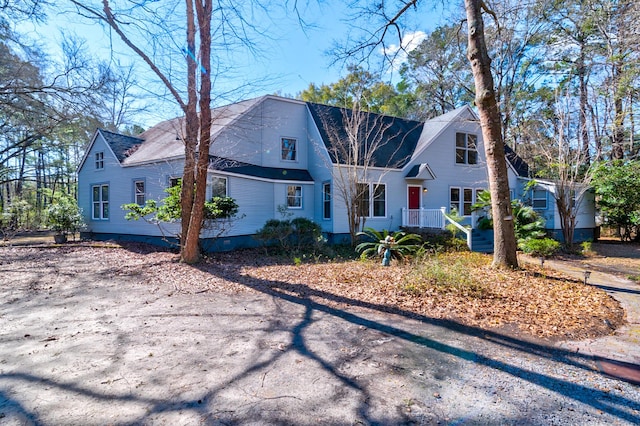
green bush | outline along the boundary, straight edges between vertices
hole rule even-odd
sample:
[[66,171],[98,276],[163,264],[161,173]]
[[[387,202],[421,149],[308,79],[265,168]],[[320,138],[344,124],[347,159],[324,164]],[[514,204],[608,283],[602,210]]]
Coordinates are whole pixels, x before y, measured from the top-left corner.
[[254,238],[261,242],[266,246],[274,243],[286,252],[299,252],[305,249],[315,249],[324,244],[320,225],[307,218],[298,217],[291,220],[285,219],[280,220],[276,219],[269,219],[262,228],[256,232]]
[[57,234],[66,236],[67,234],[74,233],[80,230],[84,224],[81,210],[78,206],[76,200],[68,196],[60,196],[47,208],[47,221],[50,229]]
[[550,238],[531,238],[522,240],[518,243],[518,247],[524,252],[532,256],[539,257],[547,257],[551,256],[557,252],[560,248],[560,243],[557,241]]

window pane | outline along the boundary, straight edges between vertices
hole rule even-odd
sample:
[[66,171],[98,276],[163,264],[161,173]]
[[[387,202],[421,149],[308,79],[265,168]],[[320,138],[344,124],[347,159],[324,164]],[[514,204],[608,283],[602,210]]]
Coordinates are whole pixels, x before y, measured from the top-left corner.
[[460,189],[458,188],[451,188],[450,192],[451,196],[450,197],[451,201],[456,201],[456,202],[460,200]]
[[456,149],[456,163],[459,164],[464,164],[465,162],[465,156],[466,150],[462,149]]
[[101,218],[100,217],[100,203],[96,202],[94,204],[93,202],[93,207],[92,218],[97,219]]
[[458,188],[450,188],[450,211],[455,210],[459,213],[460,211],[460,189]]
[[477,149],[477,136],[472,134],[467,134],[467,148],[475,150]]
[[324,184],[323,187],[323,218],[326,219],[330,219],[331,217],[331,189],[330,184]]
[[100,187],[98,186],[93,186],[92,197],[93,202],[101,200],[100,199]]
[[363,217],[370,217],[370,199],[369,184],[361,183],[357,183],[357,202],[356,211],[358,216]]
[[223,177],[212,177],[212,197],[225,197],[227,194],[227,179]]
[[296,139],[282,138],[282,160],[295,161],[296,159]]
[[462,133],[456,133],[456,147],[462,147],[462,148],[466,147],[466,134]]
[[373,212],[373,217],[385,217],[386,193],[386,188],[384,184],[379,184],[374,187]]
[[287,206],[294,208],[300,208],[301,206],[302,197],[301,186],[290,185],[287,189]]
[[109,217],[109,203],[107,202],[105,202],[101,205],[103,206],[102,211],[102,218],[104,219],[108,219]]
[[109,199],[109,189],[108,185],[104,185],[100,188],[102,189],[101,194],[102,195],[101,200],[104,201],[108,201]]
[[472,202],[473,200],[473,190],[468,188],[465,188],[464,191],[464,201],[467,202]]
[[471,150],[470,149],[467,153],[468,157],[468,164],[477,164],[477,151]]

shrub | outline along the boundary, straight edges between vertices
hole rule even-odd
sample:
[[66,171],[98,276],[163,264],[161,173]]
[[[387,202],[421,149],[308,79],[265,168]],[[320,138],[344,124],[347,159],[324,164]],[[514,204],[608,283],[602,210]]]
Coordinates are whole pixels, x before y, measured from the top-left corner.
[[80,230],[84,224],[81,210],[74,199],[68,196],[60,196],[47,208],[47,221],[49,225],[49,228],[57,234],[65,236],[70,233],[74,233]]
[[269,219],[262,228],[256,232],[254,238],[261,242],[266,246],[275,243],[286,252],[298,252],[310,248],[315,249],[324,244],[320,225],[306,218],[299,217],[291,220],[285,219],[280,220],[276,219]]
[[551,256],[557,252],[560,248],[560,243],[557,241],[550,238],[532,238],[528,239],[522,240],[518,243],[518,247],[524,252],[533,256],[538,257],[547,257]]
[[393,242],[390,246],[391,252],[391,257],[399,260],[403,260],[407,257],[415,253],[422,246],[422,237],[416,234],[409,234],[399,231],[391,233],[388,230],[378,231],[372,228],[365,228],[364,232],[358,232],[358,237],[365,240],[356,246],[356,251],[361,253],[361,258],[371,257],[384,254],[384,249],[390,244],[383,242],[390,237]]

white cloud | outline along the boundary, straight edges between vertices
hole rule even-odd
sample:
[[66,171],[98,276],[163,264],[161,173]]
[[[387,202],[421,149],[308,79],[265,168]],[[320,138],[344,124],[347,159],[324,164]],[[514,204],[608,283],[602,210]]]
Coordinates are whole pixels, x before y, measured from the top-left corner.
[[400,45],[392,44],[387,47],[380,50],[380,54],[393,58],[393,64],[394,68],[399,67],[402,63],[406,61],[407,53],[417,48],[420,44],[428,35],[422,31],[408,32],[403,36]]

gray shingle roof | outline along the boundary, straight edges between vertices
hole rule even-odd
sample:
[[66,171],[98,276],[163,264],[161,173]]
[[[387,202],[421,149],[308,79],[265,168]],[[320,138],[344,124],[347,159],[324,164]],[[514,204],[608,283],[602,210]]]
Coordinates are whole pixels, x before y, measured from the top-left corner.
[[122,162],[127,156],[130,151],[144,142],[144,140],[136,137],[119,134],[103,129],[98,129],[98,130],[115,155],[119,162]]
[[[360,146],[364,149],[380,142],[380,145],[373,155],[372,164],[368,166],[402,168],[407,164],[415,149],[422,131],[423,123],[399,118],[372,113],[364,113],[361,132],[365,135],[366,143]],[[348,109],[306,102],[325,145],[333,162],[337,164],[348,164],[347,158],[337,158],[343,156],[340,149],[334,149],[337,143],[342,143],[348,141],[347,128],[345,121],[352,117],[353,111]],[[362,151],[358,158],[365,158]]]

